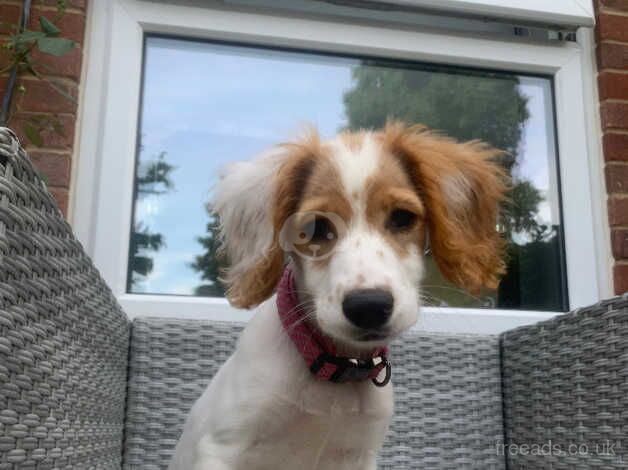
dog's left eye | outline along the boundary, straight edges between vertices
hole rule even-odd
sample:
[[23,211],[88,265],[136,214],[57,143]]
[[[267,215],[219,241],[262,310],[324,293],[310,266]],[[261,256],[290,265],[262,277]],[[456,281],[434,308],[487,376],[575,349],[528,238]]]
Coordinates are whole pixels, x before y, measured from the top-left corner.
[[401,209],[397,209],[392,211],[389,217],[387,224],[388,228],[392,231],[402,231],[411,228],[416,223],[417,217],[415,213],[405,210]]

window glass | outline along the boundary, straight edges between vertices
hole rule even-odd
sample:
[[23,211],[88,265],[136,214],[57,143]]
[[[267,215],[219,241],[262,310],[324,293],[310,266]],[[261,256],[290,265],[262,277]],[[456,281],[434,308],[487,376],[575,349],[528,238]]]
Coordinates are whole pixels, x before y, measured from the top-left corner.
[[510,153],[503,163],[514,178],[509,203],[505,204],[499,226],[508,241],[508,272],[497,291],[471,295],[443,280],[428,254],[424,289],[426,305],[561,310],[567,307],[551,78],[375,59],[326,55],[148,36],[146,42],[133,217],[129,257],[128,292],[135,293],[223,296],[223,289],[217,278],[221,266],[216,257],[216,221],[208,209],[212,183],[220,168],[227,162],[251,158],[274,144],[298,134],[304,124],[315,124],[323,137],[331,137],[342,129],[379,128],[390,117],[428,125],[460,140],[481,139]]

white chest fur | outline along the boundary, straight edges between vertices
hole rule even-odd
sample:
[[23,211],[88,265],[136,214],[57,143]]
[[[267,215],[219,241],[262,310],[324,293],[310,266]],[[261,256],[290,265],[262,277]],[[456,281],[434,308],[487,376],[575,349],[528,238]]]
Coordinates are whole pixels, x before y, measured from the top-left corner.
[[370,382],[337,384],[316,380],[310,373],[278,321],[274,297],[263,304],[243,333],[233,356],[225,363],[191,411],[169,470],[219,470],[334,469],[361,470],[375,468],[375,457],[383,442],[393,411],[392,386],[377,388]]

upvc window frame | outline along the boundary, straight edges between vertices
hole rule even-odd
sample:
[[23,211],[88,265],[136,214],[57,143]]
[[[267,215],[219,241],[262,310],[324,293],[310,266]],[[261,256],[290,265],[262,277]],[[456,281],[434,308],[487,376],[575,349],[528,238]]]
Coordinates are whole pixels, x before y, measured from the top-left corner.
[[[350,24],[327,19],[280,15],[272,12],[249,12],[134,0],[91,2],[84,84],[71,219],[77,234],[129,317],[155,316],[247,321],[253,313],[230,307],[225,299],[163,295],[128,294],[126,283],[142,72],[144,38],[146,33],[360,55],[392,58],[553,76],[565,237],[565,246],[570,308],[585,306],[610,295],[608,248],[603,241],[607,234],[599,225],[602,195],[600,186],[598,137],[590,132],[591,120],[584,115],[592,97],[585,96],[586,66],[590,61],[589,51],[580,44],[565,42],[539,43],[394,28],[378,24]],[[558,313],[514,310],[492,310],[428,307],[423,309],[422,321],[418,327],[426,330],[475,333],[494,333],[554,316]]]

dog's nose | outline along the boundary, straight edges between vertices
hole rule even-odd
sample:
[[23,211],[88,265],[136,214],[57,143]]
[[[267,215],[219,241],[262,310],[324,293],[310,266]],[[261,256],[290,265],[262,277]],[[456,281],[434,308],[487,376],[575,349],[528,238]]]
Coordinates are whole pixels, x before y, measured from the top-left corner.
[[388,291],[383,289],[361,289],[351,291],[346,294],[342,303],[343,312],[347,319],[356,326],[366,329],[375,329],[384,325],[388,320],[392,313],[394,301],[392,294]]

